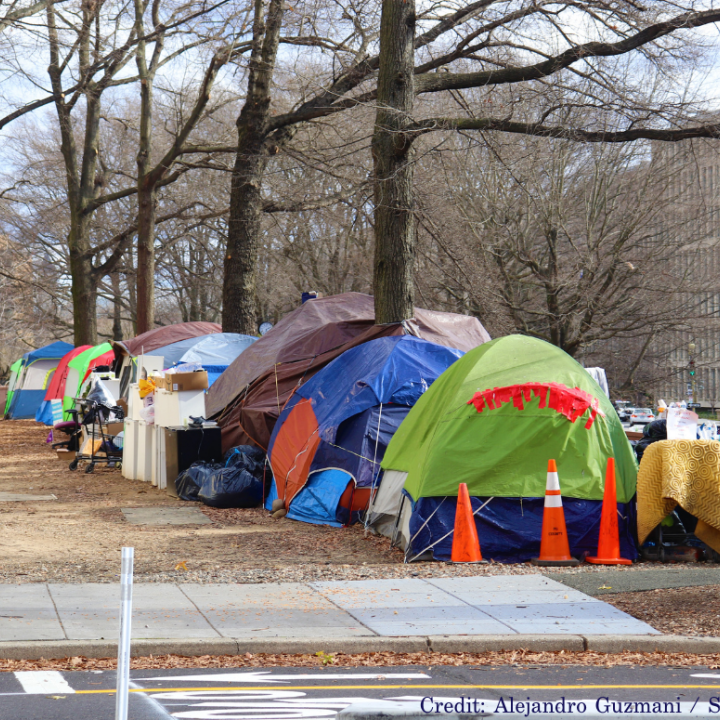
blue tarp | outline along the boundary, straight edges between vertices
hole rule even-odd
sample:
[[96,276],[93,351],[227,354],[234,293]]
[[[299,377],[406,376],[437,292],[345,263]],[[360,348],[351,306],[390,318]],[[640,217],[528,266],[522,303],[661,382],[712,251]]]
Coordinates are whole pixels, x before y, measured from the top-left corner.
[[321,524],[339,527],[343,525],[337,518],[339,501],[351,480],[351,476],[342,470],[334,469],[329,469],[310,474],[306,484],[292,501],[287,517],[293,519],[315,524]]
[[[23,365],[18,377],[18,381],[7,416],[11,419],[34,419],[38,410],[43,402],[47,388],[24,388],[23,386],[28,368],[38,361],[48,360],[59,362],[62,357],[72,350],[74,346],[61,340],[46,346],[23,354]],[[51,376],[47,376],[48,382]]]
[[[542,525],[544,498],[495,497],[475,516],[483,559],[504,562],[524,562],[538,557]],[[412,512],[409,525],[411,541],[408,558],[412,558],[445,536],[440,542],[431,548],[435,560],[450,560],[457,498],[422,497],[416,502]],[[571,554],[580,558],[584,553],[595,555],[597,550],[602,501],[562,497]],[[618,504],[621,555],[632,560],[637,559],[638,553],[633,530],[636,526],[635,503]],[[489,498],[471,497],[473,512],[477,511]],[[412,502],[410,497],[406,495],[404,503]]]
[[71,344],[61,341],[57,341],[47,346],[29,352],[22,356],[25,361],[24,367],[38,360],[45,359],[53,359],[58,361],[75,347]]
[[[310,399],[318,423],[321,440],[311,464],[308,482],[291,502],[288,518],[297,512],[298,518],[308,522],[334,524],[338,521],[337,514],[312,503],[309,495],[317,496],[319,488],[335,497],[337,488],[330,493],[328,483],[342,484],[339,478],[344,477],[343,491],[353,478],[357,487],[370,487],[390,440],[409,410],[437,377],[462,356],[462,352],[409,336],[376,339],[346,351],[296,390],[279,417],[271,438],[268,455],[272,466],[272,453],[277,436],[285,420],[301,399]],[[318,472],[332,469],[338,473],[331,476]]]
[[[44,398],[47,392],[43,390],[43,400],[37,410],[35,416],[35,420],[48,426],[53,426],[54,424],[52,408],[52,400],[45,400]],[[60,404],[59,419],[56,421],[61,422],[63,418],[62,407],[62,398],[58,399]]]
[[[308,481],[292,501],[287,517],[312,524],[329,525],[335,527],[341,527],[350,523],[349,509],[339,506],[339,501],[352,478],[349,474],[341,470],[330,469],[316,472],[310,475]],[[272,504],[277,497],[277,488],[273,478],[269,493],[264,506],[268,511],[272,511]],[[354,511],[352,519],[353,523],[357,520],[358,513]]]
[[210,386],[238,356],[258,339],[252,336],[234,333],[216,333],[208,335],[190,338],[158,349],[151,354],[164,357],[164,368],[170,368],[183,363],[198,362],[208,373],[208,381]]
[[46,425],[51,426],[53,425],[52,416],[52,411],[50,402],[44,400],[45,390],[43,393],[43,399],[37,409],[35,415],[35,420]]

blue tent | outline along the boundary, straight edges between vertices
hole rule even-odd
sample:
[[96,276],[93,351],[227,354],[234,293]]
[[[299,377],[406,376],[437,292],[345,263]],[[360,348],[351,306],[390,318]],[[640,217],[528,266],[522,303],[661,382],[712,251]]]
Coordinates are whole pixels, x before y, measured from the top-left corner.
[[278,496],[284,500],[290,518],[321,524],[340,525],[366,506],[387,445],[410,409],[438,376],[464,354],[458,351],[410,336],[378,338],[346,351],[295,391],[283,410],[273,431],[268,450],[274,481],[268,505]]
[[12,399],[6,417],[13,419],[20,419],[35,418],[36,413],[44,399],[47,387],[59,362],[67,353],[73,349],[73,345],[59,341],[39,349],[28,352],[22,358],[22,366],[18,374]]
[[158,349],[151,354],[164,357],[164,368],[171,368],[183,363],[198,362],[208,373],[208,382],[210,386],[241,353],[258,339],[252,336],[233,333],[215,333],[208,335],[189,338]]

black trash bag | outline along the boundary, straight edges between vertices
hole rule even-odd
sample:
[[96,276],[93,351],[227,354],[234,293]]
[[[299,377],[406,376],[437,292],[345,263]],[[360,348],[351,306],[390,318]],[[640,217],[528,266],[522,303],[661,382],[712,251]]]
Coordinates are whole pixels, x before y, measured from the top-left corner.
[[643,438],[637,442],[634,448],[638,462],[640,462],[644,453],[646,448],[651,444],[658,441],[667,439],[667,423],[665,419],[660,419],[649,423],[644,427],[643,434]]
[[206,478],[216,471],[222,468],[222,465],[216,463],[196,462],[191,465],[188,469],[180,473],[175,482],[175,488],[179,498],[186,501],[198,501],[198,495],[201,487]]
[[205,478],[196,499],[209,506],[219,508],[255,508],[263,501],[263,487],[262,480],[255,477],[245,469],[234,467],[221,467]]
[[224,457],[226,467],[234,467],[246,470],[256,478],[261,479],[262,477],[265,460],[265,452],[259,448],[248,445],[242,445],[233,448],[226,453]]

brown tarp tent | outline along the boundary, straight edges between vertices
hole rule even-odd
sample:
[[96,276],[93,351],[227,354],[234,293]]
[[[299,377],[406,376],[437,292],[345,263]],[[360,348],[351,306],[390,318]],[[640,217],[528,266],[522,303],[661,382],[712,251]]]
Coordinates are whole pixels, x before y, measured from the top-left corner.
[[158,327],[128,340],[116,341],[112,343],[114,353],[117,362],[121,360],[122,356],[129,355],[133,357],[142,354],[150,354],[155,350],[185,339],[223,332],[221,326],[216,323],[201,321],[194,321]]
[[206,402],[207,414],[221,425],[224,451],[236,445],[251,443],[266,449],[277,418],[293,391],[345,350],[378,337],[409,334],[449,347],[467,351],[491,339],[477,318],[416,308],[415,317],[405,322],[379,326],[374,324],[374,302],[371,296],[356,292],[310,300],[281,320],[274,328],[245,351],[220,377],[209,390]]

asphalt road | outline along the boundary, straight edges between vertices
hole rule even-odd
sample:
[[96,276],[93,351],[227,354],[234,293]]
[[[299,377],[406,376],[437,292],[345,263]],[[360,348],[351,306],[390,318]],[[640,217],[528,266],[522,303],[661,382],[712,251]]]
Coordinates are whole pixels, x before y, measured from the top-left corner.
[[[619,667],[614,668],[533,666],[493,668],[408,666],[385,668],[273,668],[268,670],[226,669],[132,671],[129,719],[182,718],[186,720],[309,720],[315,718],[333,720],[336,712],[355,702],[381,699],[394,706],[427,698],[434,702],[463,697],[480,702],[481,711],[500,713],[519,701],[585,702],[586,714],[597,714],[599,703],[605,717],[619,717],[609,702],[679,702],[684,713],[692,710],[701,717],[720,716],[720,671],[701,668]],[[113,720],[115,672],[33,672],[0,674],[0,720]],[[717,697],[717,707],[708,704]],[[623,711],[621,717],[633,717]]]

